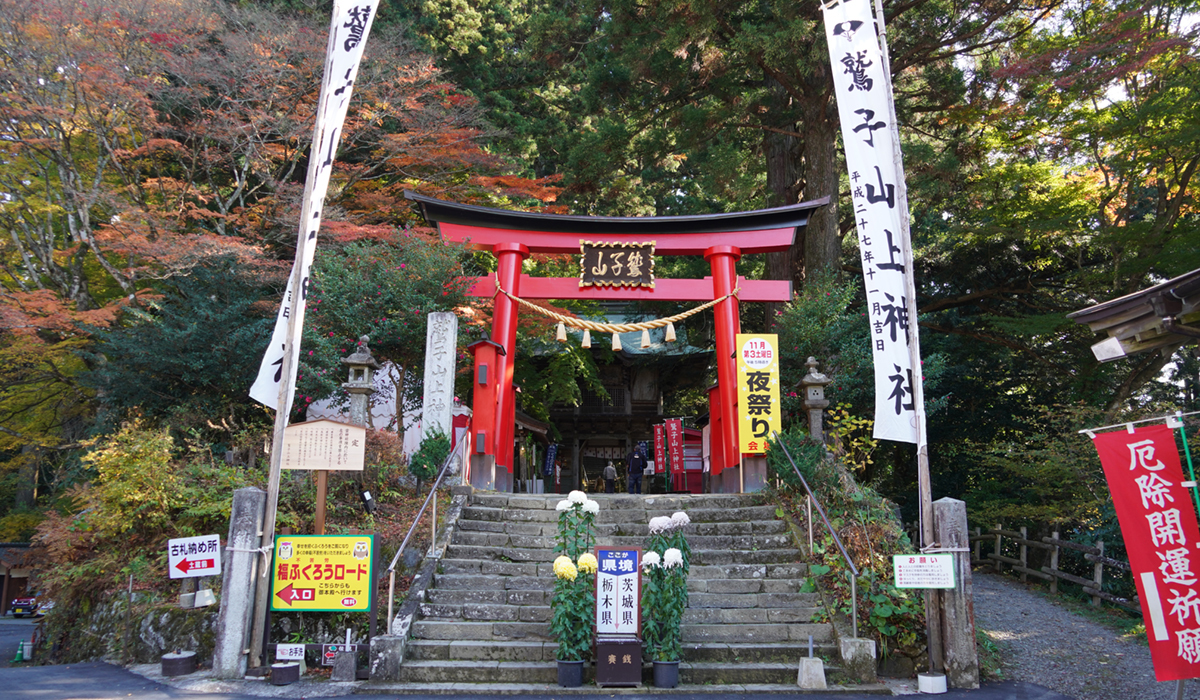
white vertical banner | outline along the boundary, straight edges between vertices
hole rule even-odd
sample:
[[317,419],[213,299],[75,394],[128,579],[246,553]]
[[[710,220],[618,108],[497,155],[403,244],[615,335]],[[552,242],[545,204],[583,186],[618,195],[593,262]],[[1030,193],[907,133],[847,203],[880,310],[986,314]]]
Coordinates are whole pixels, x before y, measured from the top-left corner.
[[914,353],[919,355],[915,317],[910,331],[910,309],[914,309],[911,260],[903,170],[899,163],[891,90],[869,0],[843,0],[835,8],[823,8],[864,277],[875,377],[876,404],[874,430],[875,438],[918,444],[918,410],[923,414],[919,373],[914,377]]
[[[263,359],[258,376],[249,393],[250,397],[272,409],[290,413],[298,364],[310,269],[313,260],[324,200],[353,87],[379,0],[335,0],[323,76],[316,117],[298,233],[296,258],[277,318],[271,340]],[[284,407],[278,406],[283,379],[285,348],[290,348],[291,361]],[[298,285],[301,292],[296,299],[295,291]]]

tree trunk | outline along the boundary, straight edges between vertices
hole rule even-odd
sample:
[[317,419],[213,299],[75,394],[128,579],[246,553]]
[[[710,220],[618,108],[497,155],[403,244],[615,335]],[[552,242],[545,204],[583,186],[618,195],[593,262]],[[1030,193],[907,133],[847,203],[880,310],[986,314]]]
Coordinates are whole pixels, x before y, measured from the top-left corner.
[[839,126],[835,106],[831,97],[832,85],[828,91],[812,91],[813,96],[802,104],[804,132],[804,148],[803,152],[805,181],[802,199],[809,201],[828,196],[831,203],[814,211],[808,223],[804,244],[802,278],[795,279],[797,283],[821,274],[837,275],[840,268],[841,238],[838,225],[837,206],[839,179],[836,137]]
[[[780,132],[792,132],[797,128],[791,97],[785,89],[775,78],[767,75],[764,82],[771,91],[772,98],[769,127],[774,130],[764,130],[763,148],[766,164],[768,199],[767,203],[769,207],[785,206],[798,203],[802,182],[799,138]],[[802,277],[804,242],[805,232],[801,230],[794,246],[787,251],[766,254],[766,277],[773,280],[796,280]],[[783,304],[778,302],[767,302],[766,307],[766,325],[768,331],[774,327],[775,319]]]

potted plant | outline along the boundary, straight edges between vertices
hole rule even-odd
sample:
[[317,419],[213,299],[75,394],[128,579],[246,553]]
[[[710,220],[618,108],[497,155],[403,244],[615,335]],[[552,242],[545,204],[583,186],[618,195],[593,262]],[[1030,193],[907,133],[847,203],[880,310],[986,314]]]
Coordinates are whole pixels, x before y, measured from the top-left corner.
[[594,542],[594,520],[599,508],[597,501],[587,499],[583,492],[574,491],[558,504],[559,519],[555,551],[562,553],[554,560],[555,587],[551,602],[552,612],[550,631],[558,643],[556,656],[559,685],[566,687],[579,687],[582,683],[583,666],[592,648],[593,623],[595,612],[595,574],[597,570],[597,558],[588,551]]
[[674,688],[678,683],[678,668],[682,653],[681,622],[688,602],[687,579],[690,568],[690,550],[683,532],[690,519],[684,512],[677,512],[673,516],[653,518],[650,523],[650,541],[643,559],[644,582],[643,601],[643,636],[646,648],[646,655],[653,663],[655,687]]

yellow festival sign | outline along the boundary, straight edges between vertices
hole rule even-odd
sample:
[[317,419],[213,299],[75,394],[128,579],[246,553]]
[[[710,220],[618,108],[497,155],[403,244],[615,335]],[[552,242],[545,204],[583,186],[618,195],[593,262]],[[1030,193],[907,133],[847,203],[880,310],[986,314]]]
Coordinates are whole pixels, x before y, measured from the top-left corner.
[[779,366],[778,338],[776,334],[737,334],[735,343],[738,374],[738,427],[740,453],[766,453],[768,439],[772,432],[781,432],[781,408],[779,386],[780,377]]
[[369,611],[372,603],[372,569],[373,535],[278,535],[275,539],[274,563],[272,569],[272,610],[329,611]]

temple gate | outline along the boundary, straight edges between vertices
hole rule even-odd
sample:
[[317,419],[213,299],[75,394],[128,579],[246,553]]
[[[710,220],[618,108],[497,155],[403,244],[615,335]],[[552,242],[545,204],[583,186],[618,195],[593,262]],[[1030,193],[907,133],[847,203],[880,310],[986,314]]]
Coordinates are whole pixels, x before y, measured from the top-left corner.
[[[765,481],[765,458],[738,453],[735,337],[740,331],[739,302],[788,302],[792,295],[791,281],[749,280],[736,275],[736,263],[744,254],[780,252],[790,249],[814,210],[829,203],[828,198],[777,208],[735,213],[664,217],[590,217],[540,214],[464,205],[406,192],[406,198],[418,202],[427,221],[435,223],[445,240],[465,243],[474,248],[489,251],[497,258],[497,275],[477,278],[469,295],[495,298],[491,340],[473,343],[473,449],[469,470],[470,483],[479,488],[509,490],[514,466],[515,391],[513,385],[518,304],[512,297],[543,300],[560,299],[692,301],[713,303],[718,384],[709,399],[713,422],[710,471],[712,490],[723,492],[757,490]],[[582,253],[585,245],[651,249],[651,255],[701,255],[709,262],[712,276],[701,279],[661,279],[648,281],[590,282],[583,279],[530,277],[521,273],[522,263],[532,253]]]

